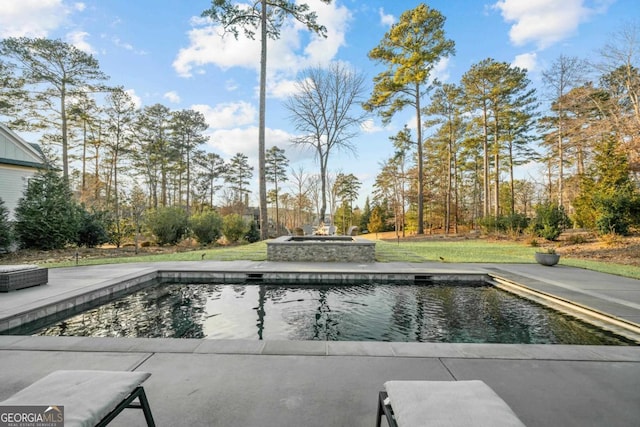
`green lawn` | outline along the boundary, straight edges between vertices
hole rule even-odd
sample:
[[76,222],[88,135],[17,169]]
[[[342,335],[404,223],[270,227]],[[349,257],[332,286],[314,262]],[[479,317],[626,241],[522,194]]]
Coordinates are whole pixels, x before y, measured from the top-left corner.
[[[471,240],[407,242],[394,243],[376,240],[376,258],[378,262],[414,262],[435,261],[450,263],[533,263],[536,248],[512,242],[499,242],[475,239]],[[266,261],[266,242],[258,242],[252,244],[176,253],[118,258],[80,259],[79,265],[111,264],[137,262],[188,261],[209,260],[232,261],[240,260]],[[631,266],[562,257],[560,263],[566,265],[634,278],[640,279],[640,267]],[[47,267],[62,267],[75,265],[75,260],[61,263],[46,264]]]
[[455,262],[488,263],[525,263],[534,262],[534,256],[535,248],[511,242],[492,242],[476,239],[471,240],[449,241],[437,241],[400,243],[400,247],[413,252],[426,259],[432,261]]

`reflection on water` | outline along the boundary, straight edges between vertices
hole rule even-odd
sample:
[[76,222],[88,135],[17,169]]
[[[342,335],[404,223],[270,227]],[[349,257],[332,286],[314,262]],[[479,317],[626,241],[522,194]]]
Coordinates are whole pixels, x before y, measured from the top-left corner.
[[626,343],[596,328],[490,286],[456,285],[382,285],[327,286],[217,285],[173,285],[161,284],[138,292],[38,331],[40,335],[200,338],[371,341],[522,343],[599,344],[622,345]]

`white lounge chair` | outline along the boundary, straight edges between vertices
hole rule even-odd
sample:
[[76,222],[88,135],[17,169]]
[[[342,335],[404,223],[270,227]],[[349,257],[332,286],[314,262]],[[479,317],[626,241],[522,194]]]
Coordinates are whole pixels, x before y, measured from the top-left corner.
[[448,427],[525,427],[522,422],[505,402],[484,382],[477,380],[471,381],[389,381],[384,384],[385,390],[379,393],[378,404],[377,427],[381,427],[381,420],[384,414],[390,427],[420,427],[425,426]]
[[[142,384],[151,374],[145,372],[77,370],[55,371],[20,391],[5,401],[0,402],[0,406],[27,406],[36,405],[46,407],[57,405],[54,409],[64,415],[64,427],[82,427],[105,426],[126,408],[142,409],[148,426],[156,427],[151,412]],[[138,398],[139,404],[131,403]]]

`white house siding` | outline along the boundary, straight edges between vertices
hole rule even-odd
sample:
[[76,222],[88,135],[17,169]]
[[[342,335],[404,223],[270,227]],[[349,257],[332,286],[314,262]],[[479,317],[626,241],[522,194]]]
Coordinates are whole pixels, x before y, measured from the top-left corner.
[[15,220],[14,210],[17,206],[18,200],[22,197],[28,181],[40,168],[44,167],[43,160],[41,154],[37,148],[28,143],[19,136],[4,125],[0,123],[0,196],[9,212],[9,220]]
[[36,170],[32,168],[9,165],[0,165],[0,197],[4,202],[5,207],[9,209],[9,220],[11,221],[15,219],[14,212],[20,198],[22,198],[27,185],[27,180],[36,173]]
[[41,163],[41,159],[34,156],[33,149],[23,142],[19,144],[16,137],[10,134],[4,129],[0,128],[0,159],[10,159],[14,161],[25,162],[36,162]]

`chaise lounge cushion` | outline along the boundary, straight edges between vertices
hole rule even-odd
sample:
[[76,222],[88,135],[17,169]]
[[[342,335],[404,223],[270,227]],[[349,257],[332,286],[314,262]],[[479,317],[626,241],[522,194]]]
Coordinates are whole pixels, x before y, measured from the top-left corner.
[[0,265],[0,273],[11,273],[20,271],[31,270],[37,269],[39,267],[37,265],[25,264],[22,264],[18,265]]
[[479,427],[523,427],[524,425],[506,403],[487,385],[481,381],[389,381],[384,384],[399,427],[431,426],[436,427],[470,426]]
[[3,405],[55,405],[64,406],[65,427],[93,427],[109,413],[152,374],[144,372],[97,371],[73,370],[75,371],[55,371],[38,381],[32,384],[1,403]]

